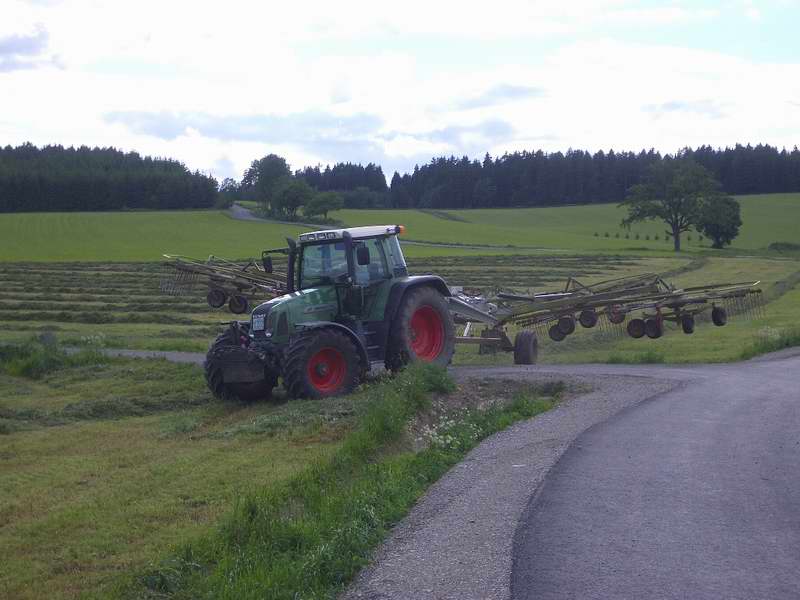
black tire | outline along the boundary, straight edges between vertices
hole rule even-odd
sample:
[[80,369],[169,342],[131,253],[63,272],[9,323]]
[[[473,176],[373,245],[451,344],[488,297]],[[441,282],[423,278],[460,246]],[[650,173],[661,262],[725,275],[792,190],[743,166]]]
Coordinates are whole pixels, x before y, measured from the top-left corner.
[[428,285],[407,291],[391,326],[385,364],[387,369],[397,371],[411,362],[422,361],[445,367],[451,362],[455,349],[455,329],[452,316],[445,298],[440,292]]
[[247,332],[248,324],[240,324],[239,329],[232,326],[218,336],[208,351],[204,365],[204,372],[207,385],[215,397],[224,400],[236,400],[248,402],[270,398],[273,389],[277,383],[277,377],[264,369],[264,381],[249,383],[224,383],[224,367],[226,362],[231,360],[242,361],[258,360],[249,354],[247,349],[242,347],[238,336]]
[[283,374],[283,383],[289,395],[294,398],[322,398],[350,393],[357,387],[364,367],[361,363],[357,349],[353,341],[346,333],[327,328],[322,328],[297,335],[292,338],[286,351]]
[[537,363],[538,353],[538,339],[536,333],[530,330],[522,330],[515,336],[514,351],[514,363],[520,365],[531,365]]
[[607,317],[609,321],[613,324],[620,324],[624,322],[627,315],[618,308],[619,307],[614,306],[610,306],[606,308],[607,312]]
[[663,336],[663,323],[661,319],[655,318],[650,318],[645,321],[645,332],[648,337],[652,339],[657,339]]
[[711,315],[713,324],[716,326],[724,326],[727,322],[727,313],[724,308],[715,306],[712,309]]
[[585,309],[580,312],[578,320],[582,327],[587,328],[592,328],[596,326],[598,322],[598,315],[594,310],[590,309]]
[[567,337],[559,327],[558,324],[553,324],[548,330],[548,334],[551,340],[557,342],[561,342]]
[[626,328],[629,336],[635,339],[642,338],[645,334],[645,321],[640,318],[630,319]]
[[570,315],[565,315],[558,319],[557,325],[561,332],[566,336],[571,335],[575,330],[576,326],[574,317]]
[[228,305],[230,311],[234,314],[243,314],[247,312],[249,307],[249,303],[246,297],[239,295],[234,295],[230,297]]
[[213,308],[220,308],[224,305],[227,300],[227,296],[223,290],[217,289],[212,289],[207,295],[207,303]]
[[681,325],[682,329],[685,334],[689,335],[694,333],[695,325],[695,318],[691,315],[683,315],[681,318]]

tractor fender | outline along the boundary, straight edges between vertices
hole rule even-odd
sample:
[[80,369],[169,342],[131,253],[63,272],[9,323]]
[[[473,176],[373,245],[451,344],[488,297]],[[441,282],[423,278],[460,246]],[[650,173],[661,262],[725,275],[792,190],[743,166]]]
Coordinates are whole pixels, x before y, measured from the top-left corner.
[[395,281],[390,291],[385,310],[384,317],[385,322],[390,323],[394,320],[404,297],[407,291],[422,286],[429,286],[434,288],[444,296],[449,297],[452,295],[444,280],[440,277],[435,275],[422,275],[420,276],[410,276],[401,278]]
[[357,334],[347,327],[339,323],[330,321],[314,321],[312,322],[304,322],[298,326],[300,332],[326,328],[333,329],[345,333],[355,344],[361,361],[365,368],[369,369],[370,362],[368,358],[367,350],[363,342]]

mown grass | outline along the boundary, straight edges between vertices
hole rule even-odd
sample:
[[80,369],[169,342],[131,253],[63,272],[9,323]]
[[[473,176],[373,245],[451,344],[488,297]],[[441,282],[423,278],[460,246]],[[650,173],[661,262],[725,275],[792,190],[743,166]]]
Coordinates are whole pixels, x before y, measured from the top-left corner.
[[[9,375],[7,366],[17,364],[20,353],[7,353],[0,369],[0,562],[0,598],[108,598],[128,571],[145,568],[149,560],[167,552],[169,548],[202,534],[229,510],[236,497],[247,490],[276,485],[337,448],[359,411],[351,399],[336,399],[326,406],[302,403],[245,405],[215,402],[206,389],[201,370],[195,366],[173,364],[158,360],[105,359],[97,365],[69,355],[36,370],[36,377]],[[287,427],[255,428],[248,425],[270,419]]]
[[365,390],[368,407],[354,431],[330,457],[318,461],[280,485],[241,496],[234,511],[217,531],[181,548],[154,569],[141,575],[127,592],[130,597],[177,598],[331,598],[369,561],[372,551],[393,524],[405,514],[425,489],[482,439],[520,419],[529,418],[551,407],[555,399],[520,395],[507,405],[497,405],[482,411],[469,411],[445,429],[439,431],[432,445],[418,453],[397,447],[411,416],[430,406],[430,394],[452,391],[453,385],[442,370],[426,366],[409,369],[397,378]]

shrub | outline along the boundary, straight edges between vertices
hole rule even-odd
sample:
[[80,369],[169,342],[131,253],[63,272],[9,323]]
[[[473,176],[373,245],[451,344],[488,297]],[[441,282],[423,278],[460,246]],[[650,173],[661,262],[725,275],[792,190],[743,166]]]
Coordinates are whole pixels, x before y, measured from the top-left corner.
[[605,238],[609,238],[610,236],[611,235],[607,232],[605,232],[604,235]]
[[640,239],[640,234],[638,233],[635,234],[635,239],[638,240]]
[[594,235],[594,237],[599,237],[599,233],[597,232],[595,232]]
[[650,236],[648,233],[645,237],[645,240],[649,241],[650,240]]

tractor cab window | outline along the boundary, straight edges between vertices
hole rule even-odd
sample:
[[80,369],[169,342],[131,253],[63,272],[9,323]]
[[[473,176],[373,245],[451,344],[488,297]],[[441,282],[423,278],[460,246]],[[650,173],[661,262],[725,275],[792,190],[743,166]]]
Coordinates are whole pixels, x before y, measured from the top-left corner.
[[406,263],[397,236],[390,236],[385,240],[387,241],[386,245],[388,253],[388,258],[393,275],[397,277],[404,276],[408,274]]
[[355,270],[355,283],[359,285],[367,285],[387,278],[388,271],[382,246],[381,239],[376,238],[360,240],[354,242],[354,250],[361,246],[365,246],[369,252],[370,262],[366,265],[359,265],[357,260],[354,260]]
[[339,277],[347,274],[347,262],[344,242],[337,242],[304,246],[302,252],[302,262],[300,268],[300,290],[321,285],[329,285],[335,283]]

